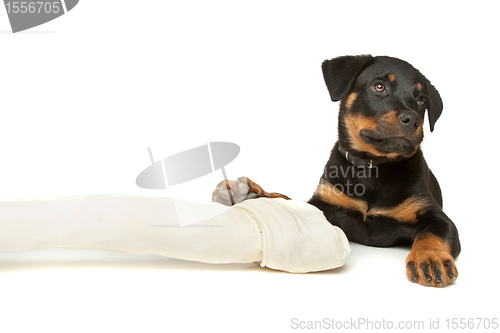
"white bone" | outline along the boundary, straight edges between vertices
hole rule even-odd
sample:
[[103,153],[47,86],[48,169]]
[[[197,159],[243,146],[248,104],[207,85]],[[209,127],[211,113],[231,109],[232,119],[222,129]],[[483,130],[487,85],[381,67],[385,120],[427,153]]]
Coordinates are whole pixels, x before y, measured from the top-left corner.
[[[260,262],[263,267],[297,273],[326,270],[342,266],[350,251],[349,244],[345,235],[339,228],[332,226],[318,209],[306,203],[290,200],[261,198],[246,201],[201,222],[182,227],[177,216],[175,200],[166,198],[119,195],[105,196],[88,196],[47,199],[0,201],[0,251],[12,251],[43,248],[76,248],[109,250],[135,254],[156,254],[174,258],[211,263],[245,263]],[[198,213],[207,210],[207,203],[183,201],[183,205]]]

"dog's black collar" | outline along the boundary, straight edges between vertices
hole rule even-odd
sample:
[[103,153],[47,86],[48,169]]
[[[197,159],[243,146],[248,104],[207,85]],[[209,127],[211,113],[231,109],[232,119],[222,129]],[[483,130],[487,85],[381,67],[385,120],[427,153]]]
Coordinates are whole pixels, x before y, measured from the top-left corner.
[[385,162],[379,161],[375,161],[372,159],[365,159],[356,157],[351,154],[346,150],[339,145],[338,147],[338,151],[345,157],[345,159],[353,165],[357,167],[363,167],[372,168],[377,165],[383,164]]

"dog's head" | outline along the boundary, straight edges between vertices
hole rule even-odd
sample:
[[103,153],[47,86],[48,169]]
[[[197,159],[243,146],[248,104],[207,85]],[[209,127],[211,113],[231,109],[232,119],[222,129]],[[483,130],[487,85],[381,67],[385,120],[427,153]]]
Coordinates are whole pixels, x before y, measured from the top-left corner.
[[435,123],[441,114],[443,106],[439,93],[431,83],[417,70],[405,61],[389,57],[373,57],[369,55],[361,56],[346,56],[324,61],[322,67],[325,81],[332,100],[337,101],[341,100],[339,119],[339,139],[349,150],[367,154],[376,157],[396,158],[409,157],[415,153],[423,138],[423,122],[425,113],[427,109],[431,132]]

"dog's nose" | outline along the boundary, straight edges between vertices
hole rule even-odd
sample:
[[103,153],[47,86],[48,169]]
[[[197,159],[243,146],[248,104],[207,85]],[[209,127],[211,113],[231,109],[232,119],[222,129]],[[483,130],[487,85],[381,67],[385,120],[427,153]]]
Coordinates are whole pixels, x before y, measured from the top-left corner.
[[411,131],[416,131],[416,129],[420,126],[421,120],[419,115],[414,112],[409,110],[405,110],[399,114],[399,120],[402,125],[406,130]]

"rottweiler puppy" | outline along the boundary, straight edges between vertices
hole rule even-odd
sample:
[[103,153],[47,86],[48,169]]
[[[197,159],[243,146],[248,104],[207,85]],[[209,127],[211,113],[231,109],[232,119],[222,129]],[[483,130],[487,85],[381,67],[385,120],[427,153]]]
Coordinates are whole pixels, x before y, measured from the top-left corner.
[[[318,186],[309,203],[321,209],[328,221],[342,229],[350,241],[370,246],[385,247],[399,245],[412,245],[411,251],[406,260],[407,279],[425,286],[443,287],[453,282],[458,275],[454,260],[459,254],[461,249],[457,228],[442,210],[442,195],[437,180],[427,165],[420,148],[423,137],[424,116],[427,111],[431,133],[442,112],[443,104],[439,93],[429,80],[409,63],[393,57],[363,55],[339,57],[323,62],[322,67],[325,82],[332,101],[340,101],[338,124],[338,140],[332,150]],[[222,181],[211,196],[214,201],[229,205],[253,198],[262,197],[290,199],[282,194],[265,192],[261,187],[246,177],[233,181]]]

